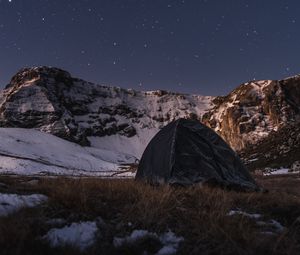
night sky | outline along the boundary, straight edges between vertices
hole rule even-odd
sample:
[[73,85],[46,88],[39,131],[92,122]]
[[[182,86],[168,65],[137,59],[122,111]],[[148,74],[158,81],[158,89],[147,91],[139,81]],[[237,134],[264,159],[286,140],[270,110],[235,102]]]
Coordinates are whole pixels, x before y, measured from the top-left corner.
[[59,67],[68,71],[74,76],[98,83],[145,90],[163,89],[207,95],[219,95],[226,94],[241,83],[254,79],[278,79],[300,73],[300,1],[268,0],[98,0],[0,0],[0,87],[5,86],[13,74],[23,67],[42,65]]

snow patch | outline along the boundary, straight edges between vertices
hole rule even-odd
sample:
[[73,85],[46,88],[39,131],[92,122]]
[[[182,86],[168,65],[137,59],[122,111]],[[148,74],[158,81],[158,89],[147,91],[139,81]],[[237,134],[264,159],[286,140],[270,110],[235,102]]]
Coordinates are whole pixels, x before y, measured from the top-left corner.
[[113,241],[113,245],[116,247],[118,247],[122,246],[127,243],[133,243],[140,239],[148,237],[155,238],[159,237],[157,235],[157,234],[149,232],[150,231],[144,230],[135,230],[130,234],[132,235],[123,238],[119,238],[115,237]]
[[264,176],[278,175],[293,174],[299,174],[300,172],[300,171],[290,171],[292,170],[288,168],[284,168],[276,169],[266,168],[265,171]]
[[178,247],[180,242],[184,241],[184,238],[182,237],[178,237],[171,231],[169,231],[165,233],[161,235],[160,235],[159,239],[164,246],[164,247],[159,250],[157,254],[158,255],[169,255],[176,254]]
[[135,163],[136,157],[107,150],[80,146],[52,135],[32,129],[10,128],[0,128],[0,158],[1,164],[0,169],[0,173],[7,174],[40,175],[55,175],[98,176],[109,177],[121,173],[119,166],[125,163]]
[[272,219],[268,221],[257,221],[256,224],[260,226],[270,228],[271,230],[272,231],[267,231],[265,232],[270,232],[275,233],[273,232],[279,233],[283,232],[285,229],[285,227],[277,221]]
[[147,145],[159,130],[158,128],[153,128],[151,129],[145,128],[143,129],[137,130],[138,134],[130,138],[123,136],[118,134],[109,136],[101,137],[90,137],[88,138],[91,143],[91,146],[100,149],[104,151],[112,151],[123,156],[125,152],[128,152],[128,157],[135,158],[137,159],[141,157]]
[[0,193],[0,216],[6,216],[17,211],[18,210],[25,207],[34,207],[46,201],[47,201],[47,196],[38,194],[26,195],[10,194],[6,194]]
[[263,228],[263,231],[260,232],[261,234],[274,235],[282,233],[285,229],[286,228],[277,221],[273,219],[269,220],[263,220],[261,219],[265,217],[264,216],[260,214],[253,214],[249,213],[239,210],[232,210],[226,215],[228,216],[239,215],[247,217],[254,220],[256,225],[259,227]]
[[260,214],[252,214],[248,213],[238,210],[231,210],[227,215],[227,216],[240,215],[248,217],[253,219],[257,219],[262,217],[262,215]]
[[49,231],[43,238],[49,242],[52,247],[57,247],[61,246],[70,245],[79,248],[80,250],[84,250],[94,244],[95,236],[98,229],[96,223],[97,222],[86,221],[88,222],[72,223],[70,226],[66,226],[62,228],[54,228]]
[[156,234],[158,233],[153,233],[146,230],[134,230],[129,236],[121,238],[116,238],[115,236],[113,243],[116,248],[123,246],[125,244],[132,244],[139,240],[143,238],[153,238],[159,240],[160,242],[163,246],[156,254],[157,255],[169,255],[176,254],[180,242],[184,241],[184,237],[178,237],[171,231],[166,232],[160,235]]

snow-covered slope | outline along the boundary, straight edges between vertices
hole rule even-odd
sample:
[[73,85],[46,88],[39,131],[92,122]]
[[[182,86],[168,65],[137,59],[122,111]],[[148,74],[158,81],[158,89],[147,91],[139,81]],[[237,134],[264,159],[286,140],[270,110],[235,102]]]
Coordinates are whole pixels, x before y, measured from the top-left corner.
[[[21,128],[18,133],[24,140],[28,136],[27,144],[36,149],[36,157],[43,159],[32,160],[28,166],[27,155],[26,145],[15,141],[15,146],[8,152],[13,155],[4,155],[5,159],[0,162],[1,172],[7,171],[24,172],[49,172],[53,173],[68,169],[73,173],[94,173],[117,169],[120,163],[131,163],[140,158],[146,146],[153,136],[164,126],[170,122],[179,118],[190,118],[197,119],[210,127],[220,134],[236,151],[240,152],[252,146],[263,142],[268,145],[269,136],[280,146],[275,146],[277,155],[272,155],[268,158],[279,157],[279,152],[283,151],[280,147],[284,142],[293,139],[290,132],[281,139],[280,130],[290,130],[292,126],[298,126],[300,119],[300,75],[278,81],[274,80],[254,81],[242,84],[226,96],[214,97],[176,93],[158,90],[145,92],[90,83],[73,77],[67,72],[60,69],[47,67],[24,68],[15,75],[5,89],[0,92],[0,127],[8,128]],[[27,129],[36,129],[64,139],[52,143],[51,151],[58,147],[66,148],[54,157],[42,148],[47,144],[39,145],[36,140],[36,135],[31,135]],[[298,144],[288,142],[289,152],[297,158]],[[7,128],[0,131],[4,140],[0,142],[2,150],[6,140]],[[246,159],[253,159],[253,150],[246,150]],[[66,149],[74,143],[87,147],[77,147]],[[76,157],[77,150],[83,153],[84,157]],[[18,161],[17,167],[13,168],[13,164]],[[65,140],[72,142],[68,144]]]
[[79,79],[73,78],[65,71],[55,68],[41,67],[23,69],[13,77],[10,83],[0,96],[0,126],[5,127],[34,128],[86,146],[91,144],[97,148],[131,154],[136,157],[140,157],[147,144],[157,131],[171,121],[181,117],[195,117],[199,119],[206,111],[212,107],[211,101],[214,97],[209,97],[194,95],[188,95],[163,91],[155,91],[145,92],[93,84]]
[[95,148],[81,146],[46,133],[31,129],[9,128],[0,128],[0,172],[8,174],[42,175],[40,174],[64,175],[107,176],[105,177],[116,176],[127,176],[131,174],[119,169],[120,164],[127,163],[135,163],[135,158],[129,155],[119,153]]

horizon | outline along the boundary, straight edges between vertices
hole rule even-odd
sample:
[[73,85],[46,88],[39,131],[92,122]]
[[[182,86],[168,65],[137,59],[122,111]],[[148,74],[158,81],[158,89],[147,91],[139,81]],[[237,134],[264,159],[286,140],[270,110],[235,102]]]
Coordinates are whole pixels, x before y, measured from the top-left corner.
[[130,85],[126,87],[121,85],[115,84],[111,84],[103,82],[91,81],[89,80],[75,75],[71,72],[60,67],[52,66],[33,66],[29,67],[24,67],[20,69],[14,73],[6,84],[2,86],[0,83],[0,90],[5,89],[5,86],[9,85],[10,79],[16,74],[24,68],[35,68],[40,67],[57,68],[66,71],[70,74],[72,78],[75,78],[80,79],[87,82],[90,82],[96,85],[113,87],[117,87],[125,89],[132,89],[136,91],[144,92],[148,92],[160,90],[164,90],[170,92],[184,94],[196,95],[203,96],[211,96],[215,97],[220,96],[225,96],[230,93],[235,89],[240,86],[246,83],[259,81],[268,80],[283,80],[291,78],[298,76],[300,76],[300,73],[286,77],[283,77],[279,79],[268,79],[250,80],[242,82],[233,87],[232,91],[231,89],[227,94],[212,95],[208,95],[199,93],[187,92],[176,90],[175,90],[156,88],[146,90],[142,89],[142,87],[137,88],[133,86],[134,87],[130,87]]
[[252,80],[278,80],[300,73],[299,65],[296,54],[300,40],[298,14],[300,2],[290,0],[283,2],[236,0],[229,1],[211,0],[173,0],[161,1],[139,0],[63,1],[30,0],[25,2],[20,0],[0,0],[0,88],[5,86],[16,72],[23,67],[44,65],[58,67],[69,72],[74,76],[95,83],[146,91],[160,89],[182,93],[217,96],[227,94],[239,85]]

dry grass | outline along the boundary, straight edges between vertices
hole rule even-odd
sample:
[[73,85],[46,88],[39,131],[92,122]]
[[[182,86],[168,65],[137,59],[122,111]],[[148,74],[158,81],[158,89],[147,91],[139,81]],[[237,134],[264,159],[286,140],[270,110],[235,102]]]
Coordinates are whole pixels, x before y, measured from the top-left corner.
[[[7,217],[0,218],[0,248],[1,254],[81,254],[78,250],[68,247],[53,249],[40,239],[51,227],[45,223],[48,218],[65,218],[69,223],[87,220],[93,220],[98,217],[102,218],[106,224],[95,246],[86,251],[87,254],[142,254],[142,250],[154,248],[156,243],[140,244],[136,247],[126,247],[121,250],[114,249],[112,245],[113,236],[126,236],[134,229],[145,229],[159,233],[170,229],[179,236],[183,236],[185,240],[180,247],[179,254],[300,254],[300,222],[296,221],[300,214],[300,192],[299,187],[300,181],[295,177],[275,177],[262,178],[258,180],[265,188],[269,189],[269,193],[241,193],[206,187],[174,188],[166,186],[160,187],[154,187],[128,180],[74,179],[39,179],[38,184],[25,184],[27,179],[0,177],[0,183],[7,183],[7,188],[2,188],[2,192],[33,193],[43,193],[49,197],[48,203],[40,207],[32,209],[25,209]],[[287,228],[283,233],[274,236],[261,234],[262,230],[258,228],[254,221],[246,217],[236,216],[227,216],[229,210],[238,208],[249,213],[262,213],[266,219],[276,219]],[[133,223],[131,227],[127,226],[129,222]]]

